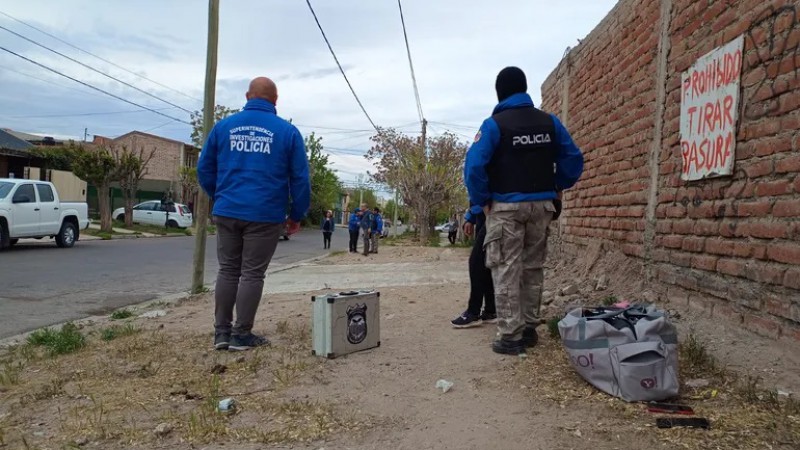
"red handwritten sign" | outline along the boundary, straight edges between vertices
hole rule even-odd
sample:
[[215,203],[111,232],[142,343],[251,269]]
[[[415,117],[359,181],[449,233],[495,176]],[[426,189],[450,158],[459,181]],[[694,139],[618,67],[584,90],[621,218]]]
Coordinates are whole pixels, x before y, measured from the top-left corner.
[[744,38],[741,36],[725,46],[716,49],[700,58],[691,68],[682,74],[682,92],[680,124],[682,165],[682,180],[694,180],[729,175],[733,172],[735,153],[737,115],[739,103],[739,89],[741,74],[743,44]]

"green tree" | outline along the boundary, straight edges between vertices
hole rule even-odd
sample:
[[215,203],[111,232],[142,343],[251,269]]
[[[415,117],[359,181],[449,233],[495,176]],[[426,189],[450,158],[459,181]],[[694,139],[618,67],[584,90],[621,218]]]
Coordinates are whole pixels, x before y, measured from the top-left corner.
[[[196,111],[190,114],[190,120],[192,127],[192,132],[190,137],[193,144],[198,148],[202,148],[204,144],[203,137],[203,111]],[[216,105],[214,112],[214,124],[225,118],[240,111],[238,109],[234,109],[221,105]]]
[[[197,177],[197,168],[195,167],[182,166],[179,170],[179,182],[184,193],[187,191],[190,199],[199,189],[199,185]],[[183,197],[183,202],[185,203],[189,200]]]
[[112,224],[110,198],[110,184],[118,179],[119,166],[117,161],[110,150],[105,147],[101,147],[95,150],[88,150],[81,148],[77,149],[73,163],[73,173],[79,178],[93,185],[97,188],[98,196],[99,210],[101,222],[101,231],[106,232],[111,232],[112,228]]
[[350,197],[350,201],[348,205],[348,210],[351,211],[356,208],[360,207],[359,200],[362,203],[366,203],[371,209],[378,205],[377,197],[375,193],[372,189],[366,188],[358,188],[353,190]]
[[48,169],[67,171],[72,171],[72,166],[76,157],[76,153],[80,148],[71,141],[65,146],[55,146],[51,147],[43,146],[37,146],[30,149],[29,154],[36,158],[41,160],[42,164],[42,176]]
[[323,153],[322,139],[313,133],[305,138],[306,150],[308,154],[309,166],[309,171],[311,182],[311,204],[308,219],[312,224],[321,222],[322,218],[327,210],[332,210],[336,208],[339,197],[342,190],[341,184],[336,172],[329,167],[329,155]]
[[135,200],[138,195],[138,187],[140,182],[148,172],[148,165],[154,156],[156,151],[154,147],[148,154],[142,147],[137,151],[130,150],[124,146],[120,149],[113,149],[112,154],[117,164],[117,181],[119,182],[124,201],[124,218],[125,226],[129,228],[133,225],[133,206]]

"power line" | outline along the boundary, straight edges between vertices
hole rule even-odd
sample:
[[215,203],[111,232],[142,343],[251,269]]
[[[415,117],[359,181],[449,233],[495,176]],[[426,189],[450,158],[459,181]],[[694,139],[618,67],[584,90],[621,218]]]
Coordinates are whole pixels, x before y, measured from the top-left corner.
[[191,123],[183,120],[163,113],[159,111],[139,104],[121,97],[82,81],[65,74],[24,56],[10,50],[4,47],[0,46],[0,50],[2,50],[47,70],[85,86],[132,105],[152,112],[175,121],[191,125]]
[[424,117],[416,78],[412,60],[408,37],[402,7],[401,0],[398,0],[398,6],[399,8],[405,43],[413,85],[416,102],[419,118],[421,125],[424,121]]
[[188,95],[181,91],[168,86],[146,77],[95,54],[79,47],[39,28],[12,16],[0,10],[0,14],[1,14],[21,24],[33,29],[58,41],[72,48],[82,52],[100,60],[117,68],[135,76],[150,82],[163,88],[167,89],[190,99],[200,102],[202,102],[202,100]]
[[0,29],[4,30],[24,40],[78,64],[90,70],[122,84],[148,96],[155,99],[191,114],[191,111],[176,104],[150,93],[131,84],[106,73],[78,60],[46,46],[27,37],[0,25]]
[[374,122],[367,112],[361,101],[357,95],[334,51],[327,37],[311,4],[310,0],[305,0],[310,10],[326,44],[347,84],[350,90],[362,111],[374,129],[378,132],[378,129]]
[[44,78],[40,78],[36,76],[10,68],[11,67],[0,66],[0,68],[32,79],[40,81],[67,89],[73,90],[80,93],[84,94],[88,94],[100,97],[103,95],[94,92],[84,90],[74,87],[63,85],[50,80]]

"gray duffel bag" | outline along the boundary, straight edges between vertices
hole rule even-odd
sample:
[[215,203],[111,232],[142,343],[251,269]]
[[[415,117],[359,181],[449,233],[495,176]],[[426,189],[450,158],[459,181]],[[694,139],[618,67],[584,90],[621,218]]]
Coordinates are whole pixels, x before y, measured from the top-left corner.
[[580,308],[572,310],[558,324],[560,335],[573,367],[585,379],[600,390],[628,401],[659,401],[677,396],[679,390],[677,332],[664,313],[651,306],[634,305],[626,308]]

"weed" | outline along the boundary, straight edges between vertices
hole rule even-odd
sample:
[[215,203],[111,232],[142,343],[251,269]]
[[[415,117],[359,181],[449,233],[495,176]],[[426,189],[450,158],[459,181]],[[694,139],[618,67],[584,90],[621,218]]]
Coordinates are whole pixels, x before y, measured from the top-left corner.
[[64,390],[63,388],[67,381],[67,380],[59,376],[55,377],[48,383],[39,385],[31,392],[22,397],[24,401],[38,401],[50,399],[57,397],[63,394]]
[[97,234],[95,235],[103,240],[110,240],[113,238],[113,234],[112,233],[104,232],[100,231],[102,232],[95,233]]
[[429,238],[427,245],[430,247],[440,247],[441,245],[441,238],[438,233],[439,232],[433,233]]
[[330,253],[331,258],[332,257],[339,256],[346,254],[346,252],[341,250],[337,251],[334,251]]
[[120,337],[129,336],[137,333],[141,331],[140,329],[129,323],[125,325],[115,325],[102,329],[100,332],[101,339],[105,341],[111,341],[115,339]]
[[121,320],[129,318],[134,316],[133,312],[127,309],[121,309],[123,310],[118,310],[112,313],[110,317],[113,320]]
[[3,365],[2,371],[0,371],[0,386],[6,386],[15,385],[19,383],[20,379],[20,374],[23,370],[23,366],[22,362],[5,361]]
[[685,340],[679,344],[679,354],[683,365],[685,365],[690,372],[696,374],[702,374],[721,375],[722,371],[719,367],[717,360],[709,352],[705,344],[700,341],[694,333],[689,333]]
[[74,352],[84,347],[86,342],[84,336],[73,323],[66,323],[59,331],[49,328],[41,329],[33,332],[28,338],[28,344],[47,348],[51,355],[59,355]]
[[605,297],[601,300],[601,304],[604,306],[610,306],[615,304],[619,302],[617,297],[613,295],[610,295]]
[[208,225],[207,228],[207,234],[212,235],[216,234],[217,230],[216,226],[212,225]]
[[560,320],[557,316],[547,321],[547,327],[551,338],[558,339],[560,338],[560,334],[558,324]]
[[275,366],[272,370],[273,379],[282,386],[288,387],[308,369],[309,365],[305,359],[297,355],[292,353],[287,349],[283,349]]
[[281,335],[285,335],[288,333],[289,329],[289,324],[286,320],[282,320],[277,323],[276,328],[276,332]]

